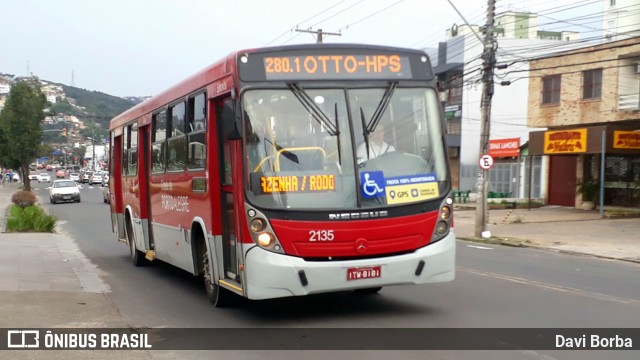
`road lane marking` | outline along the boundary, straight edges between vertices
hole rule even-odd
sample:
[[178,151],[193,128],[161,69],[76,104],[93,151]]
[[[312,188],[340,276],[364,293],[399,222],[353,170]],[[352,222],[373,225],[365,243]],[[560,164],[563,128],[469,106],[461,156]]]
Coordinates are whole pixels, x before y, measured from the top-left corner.
[[493,250],[494,248],[480,246],[472,245],[466,245],[467,247],[479,249],[484,250]]
[[640,300],[621,298],[605,294],[587,291],[575,288],[564,286],[545,283],[532,280],[489,272],[483,272],[468,268],[458,266],[457,269],[458,270],[482,276],[495,278],[522,284],[535,286],[541,288],[560,292],[571,293],[591,298],[616,302],[626,304],[631,304],[640,305]]

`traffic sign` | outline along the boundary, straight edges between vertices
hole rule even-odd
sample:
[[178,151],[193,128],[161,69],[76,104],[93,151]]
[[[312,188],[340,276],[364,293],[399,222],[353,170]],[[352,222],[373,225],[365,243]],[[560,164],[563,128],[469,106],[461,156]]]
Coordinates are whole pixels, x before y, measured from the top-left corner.
[[487,154],[483,155],[482,155],[479,161],[479,163],[480,167],[484,170],[489,170],[492,166],[494,162],[494,160],[492,156]]

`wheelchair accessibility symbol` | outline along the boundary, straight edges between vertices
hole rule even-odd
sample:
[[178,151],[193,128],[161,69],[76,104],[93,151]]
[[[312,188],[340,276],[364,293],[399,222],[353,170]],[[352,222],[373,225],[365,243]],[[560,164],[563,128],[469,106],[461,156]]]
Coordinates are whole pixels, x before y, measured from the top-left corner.
[[364,198],[383,197],[385,193],[385,186],[384,175],[382,171],[373,171],[369,172],[361,172],[360,175],[362,195]]

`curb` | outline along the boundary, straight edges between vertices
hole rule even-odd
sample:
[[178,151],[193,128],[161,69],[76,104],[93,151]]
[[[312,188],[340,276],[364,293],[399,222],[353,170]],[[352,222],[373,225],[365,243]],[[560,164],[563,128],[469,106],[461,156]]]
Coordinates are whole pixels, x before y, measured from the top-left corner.
[[556,249],[549,248],[541,245],[537,245],[529,240],[525,240],[512,238],[508,238],[492,237],[488,239],[472,237],[457,237],[458,240],[463,240],[477,243],[481,243],[493,245],[500,245],[514,247],[523,247],[532,248],[556,252],[565,254],[598,258],[610,260],[624,261],[636,264],[640,264],[640,258],[636,259],[632,258],[620,258],[601,255],[570,250]]

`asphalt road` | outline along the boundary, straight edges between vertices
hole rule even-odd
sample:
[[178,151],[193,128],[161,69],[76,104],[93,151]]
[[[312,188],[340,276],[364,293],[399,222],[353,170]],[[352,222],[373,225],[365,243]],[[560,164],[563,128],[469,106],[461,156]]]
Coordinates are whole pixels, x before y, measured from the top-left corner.
[[[640,323],[640,267],[636,264],[569,255],[542,250],[480,245],[463,241],[458,241],[457,278],[451,283],[421,286],[404,286],[384,288],[378,295],[358,296],[350,292],[303,297],[257,301],[239,300],[236,306],[224,309],[213,308],[208,304],[200,280],[187,273],[159,262],[147,267],[135,268],[129,262],[127,245],[116,241],[110,225],[109,206],[103,203],[100,187],[83,185],[81,203],[51,205],[40,201],[64,223],[62,228],[75,238],[82,252],[98,266],[104,279],[111,287],[111,297],[122,314],[132,327],[231,327],[410,328],[414,327],[453,328],[499,327],[510,328],[638,328]],[[477,358],[498,359],[528,358],[543,359],[640,359],[638,352],[534,351],[519,351],[483,352],[455,351],[402,351],[402,358],[473,359]],[[397,352],[323,352],[307,351],[304,358],[324,358],[328,356],[348,359],[397,357]],[[295,352],[229,352],[235,358],[300,358]],[[190,352],[192,358],[206,357],[203,352]],[[35,188],[44,188],[46,184],[34,184]],[[169,355],[163,353],[156,356],[162,359]],[[40,195],[46,194],[44,190],[37,190]]]

